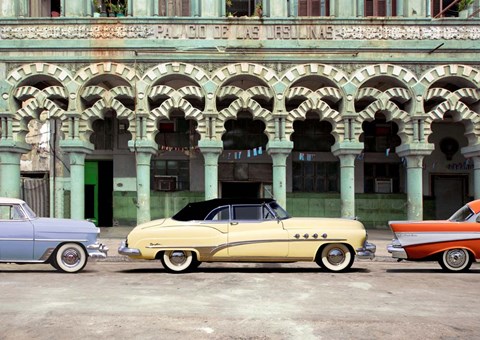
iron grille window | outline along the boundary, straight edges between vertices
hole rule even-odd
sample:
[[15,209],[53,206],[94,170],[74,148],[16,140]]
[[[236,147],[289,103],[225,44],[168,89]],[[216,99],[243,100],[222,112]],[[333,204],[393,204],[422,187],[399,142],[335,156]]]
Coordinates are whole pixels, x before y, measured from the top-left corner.
[[298,0],[298,16],[330,16],[330,0]]
[[190,148],[190,137],[194,132],[194,128],[190,121],[183,118],[174,118],[171,120],[161,120],[159,123],[158,130],[159,130],[155,138],[156,143],[160,146],[178,148]]
[[180,17],[191,16],[190,0],[159,0],[159,16],[176,16]]
[[262,0],[226,0],[226,10],[227,14],[230,14],[237,17],[246,16],[252,16],[256,14],[257,6],[261,6]]
[[399,193],[399,185],[400,181],[399,177],[400,169],[401,168],[398,163],[364,163],[364,193],[373,193],[378,192],[378,183],[381,182],[392,181],[392,193]]
[[293,192],[339,192],[339,166],[338,162],[293,162]]
[[365,0],[364,4],[365,16],[397,16],[396,9],[396,0]]
[[[184,191],[189,190],[189,161],[175,160],[151,160],[151,188],[154,190],[179,191]],[[162,187],[161,184],[168,184],[168,187]]]

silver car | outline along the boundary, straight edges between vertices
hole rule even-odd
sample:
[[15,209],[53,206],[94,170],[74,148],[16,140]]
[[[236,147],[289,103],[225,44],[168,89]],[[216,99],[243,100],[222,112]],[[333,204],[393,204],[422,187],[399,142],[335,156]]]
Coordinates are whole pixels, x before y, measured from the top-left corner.
[[98,258],[106,258],[108,249],[106,246],[97,242],[97,237],[101,230],[89,221],[79,221],[67,219],[45,218],[39,218],[25,202],[19,199],[5,198],[0,197],[0,263],[49,263],[60,272],[73,273],[81,271],[87,263],[89,257]]

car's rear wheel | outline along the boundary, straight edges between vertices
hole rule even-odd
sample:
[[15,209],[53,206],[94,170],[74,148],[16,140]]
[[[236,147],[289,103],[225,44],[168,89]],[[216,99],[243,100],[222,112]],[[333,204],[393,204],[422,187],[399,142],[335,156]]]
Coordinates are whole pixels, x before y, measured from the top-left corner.
[[472,263],[472,257],[468,250],[460,248],[455,249],[450,249],[443,252],[439,260],[439,263],[442,268],[447,271],[458,272],[467,271],[470,267]]
[[165,251],[161,257],[161,261],[165,269],[170,272],[175,273],[185,272],[193,269],[197,267],[200,263],[196,258],[195,253],[190,251],[180,250],[172,250],[170,251]]
[[82,270],[85,266],[87,264],[88,256],[84,248],[78,244],[72,243],[67,243],[60,246],[53,255],[51,263],[53,267],[62,272],[69,273],[76,273]]
[[341,244],[328,244],[322,248],[319,257],[317,256],[316,262],[319,266],[328,270],[337,272],[342,271],[349,269],[352,265],[354,261],[354,256],[348,246]]

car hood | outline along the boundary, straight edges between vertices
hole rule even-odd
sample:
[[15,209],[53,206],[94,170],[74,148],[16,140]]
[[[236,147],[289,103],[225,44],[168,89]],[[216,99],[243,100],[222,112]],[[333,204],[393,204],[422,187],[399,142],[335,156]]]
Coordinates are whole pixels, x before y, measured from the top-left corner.
[[61,229],[62,232],[79,232],[96,233],[96,234],[100,233],[100,228],[96,227],[94,223],[84,220],[61,219],[59,218],[47,218],[41,217],[33,220],[32,221],[37,231],[40,229],[45,230],[52,230]]

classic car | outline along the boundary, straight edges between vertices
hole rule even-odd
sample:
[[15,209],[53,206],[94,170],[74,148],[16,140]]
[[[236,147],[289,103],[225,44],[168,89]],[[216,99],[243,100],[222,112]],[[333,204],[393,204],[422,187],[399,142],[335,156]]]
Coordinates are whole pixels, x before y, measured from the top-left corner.
[[46,218],[37,217],[33,211],[22,199],[0,198],[0,263],[15,263],[19,264],[34,263],[49,263],[60,272],[73,273],[81,271],[87,263],[89,256],[95,258],[105,258],[108,250],[106,246],[97,242],[97,237],[100,231],[94,224],[88,221],[79,221],[66,219]]
[[423,261],[438,261],[441,267],[446,271],[456,272],[467,271],[470,267],[473,261],[480,259],[480,200],[475,200],[465,205],[452,215],[448,220],[430,221],[389,221],[389,225],[394,235],[392,243],[387,246],[388,252],[392,254],[392,257],[400,260]]
[[343,271],[351,267],[354,261],[355,255],[360,258],[373,259],[376,247],[367,241],[367,233],[362,223],[354,219],[326,218],[292,218],[274,199],[215,199],[206,201],[187,204],[184,208],[172,217],[152,221],[139,225],[133,229],[119,247],[118,252],[131,258],[151,260],[160,259],[167,272],[182,272],[194,269],[202,262],[281,262],[314,261],[321,267],[331,271]]

